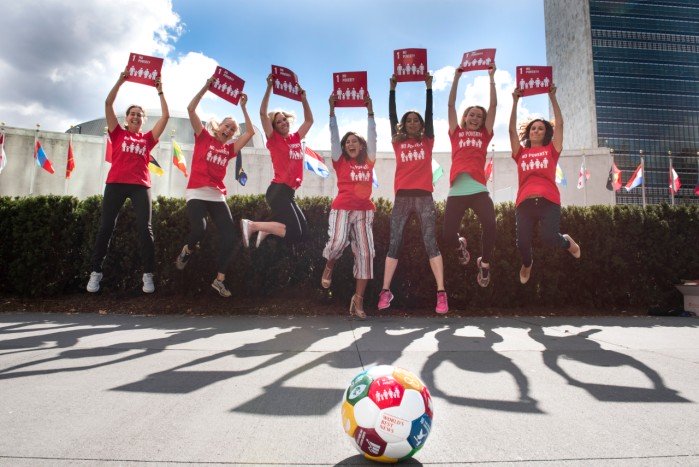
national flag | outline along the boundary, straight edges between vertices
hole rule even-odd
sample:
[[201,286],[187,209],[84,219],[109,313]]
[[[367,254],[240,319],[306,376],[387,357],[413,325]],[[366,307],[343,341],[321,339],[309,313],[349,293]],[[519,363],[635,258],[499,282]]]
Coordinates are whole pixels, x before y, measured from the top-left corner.
[[323,178],[327,178],[330,173],[321,156],[315,152],[304,143],[304,160],[306,169],[312,171]]
[[181,147],[173,138],[172,142],[173,156],[173,165],[179,169],[187,178],[188,175],[187,170],[186,161],[182,153]]
[[148,165],[148,170],[152,173],[161,176],[164,174],[164,171],[155,158],[151,155],[150,154],[150,159]]
[[49,160],[40,143],[38,140],[36,140],[35,147],[34,157],[36,161],[38,166],[42,168],[48,172],[52,174],[55,172],[50,160]]
[[491,157],[487,162],[484,171],[486,181],[488,181],[492,182],[493,168],[493,160]]
[[586,169],[584,161],[581,164],[580,170],[579,171],[579,175],[577,184],[577,188],[580,189],[584,188],[586,184],[586,181],[590,179],[590,174],[588,170]]
[[669,176],[669,186],[670,190],[673,194],[677,194],[681,185],[680,179],[679,179],[678,175],[672,166],[670,169]]
[[67,157],[66,170],[66,179],[70,178],[72,172],[75,168],[75,164],[72,143],[72,137],[69,141]]
[[105,161],[109,163],[112,163],[112,144],[111,140],[108,135],[105,135]]
[[6,154],[4,150],[4,143],[5,135],[4,133],[0,133],[0,174],[2,171],[7,163],[7,158]]
[[235,177],[238,182],[243,186],[245,186],[248,178],[242,166],[243,162],[242,155],[242,151],[238,151],[235,162]]
[[643,165],[639,165],[630,178],[627,183],[625,187],[626,191],[629,191],[634,188],[640,185],[643,181]]
[[436,185],[437,181],[443,176],[443,169],[433,157],[431,165],[432,167],[432,181],[433,185]]
[[558,163],[557,162],[555,176],[555,180],[556,184],[566,187],[567,185],[567,181],[562,169]]
[[374,188],[378,188],[379,186],[378,179],[375,168],[373,168],[372,171],[372,184]]
[[606,187],[609,191],[618,191],[622,186],[621,176],[621,172],[613,162],[610,168],[609,175]]

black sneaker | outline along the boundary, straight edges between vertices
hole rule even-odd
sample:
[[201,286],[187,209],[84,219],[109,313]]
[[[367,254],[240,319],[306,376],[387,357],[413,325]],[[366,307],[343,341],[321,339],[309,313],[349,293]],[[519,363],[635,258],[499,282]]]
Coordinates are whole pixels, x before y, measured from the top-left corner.
[[176,268],[179,270],[183,270],[185,267],[191,255],[191,253],[186,253],[185,248],[184,246],[181,252],[177,257],[175,263]]

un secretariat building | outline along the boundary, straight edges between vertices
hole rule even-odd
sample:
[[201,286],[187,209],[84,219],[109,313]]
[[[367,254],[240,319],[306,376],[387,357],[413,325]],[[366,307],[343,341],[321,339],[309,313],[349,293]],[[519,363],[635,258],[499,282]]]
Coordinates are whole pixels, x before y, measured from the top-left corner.
[[[676,197],[676,203],[699,203],[699,198],[694,193],[699,162],[699,0],[544,0],[546,32],[547,61],[553,68],[558,90],[557,94],[566,122],[566,147],[581,148],[610,147],[617,166],[622,170],[624,184],[644,157],[646,194],[649,203],[668,202],[668,175],[670,159],[683,184]],[[627,191],[623,189],[617,193],[617,202],[623,204],[640,204],[641,190]]]

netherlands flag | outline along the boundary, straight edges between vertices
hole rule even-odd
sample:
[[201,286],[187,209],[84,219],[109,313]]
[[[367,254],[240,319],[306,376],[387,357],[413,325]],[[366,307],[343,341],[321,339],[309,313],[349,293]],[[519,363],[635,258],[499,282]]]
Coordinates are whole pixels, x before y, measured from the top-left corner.
[[643,180],[643,165],[639,165],[630,178],[627,183],[625,187],[626,191],[629,191],[634,188],[642,184]]
[[38,139],[35,144],[35,150],[34,157],[36,161],[38,166],[42,168],[48,172],[52,174],[55,172],[50,161],[47,156],[42,147]]
[[304,143],[304,160],[306,169],[312,171],[323,178],[327,178],[330,174],[328,168],[325,164],[322,157],[311,149]]

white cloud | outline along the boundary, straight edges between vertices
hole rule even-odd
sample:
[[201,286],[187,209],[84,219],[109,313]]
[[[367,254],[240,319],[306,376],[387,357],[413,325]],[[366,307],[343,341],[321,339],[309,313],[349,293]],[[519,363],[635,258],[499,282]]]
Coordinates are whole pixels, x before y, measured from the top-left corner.
[[434,91],[441,91],[445,89],[451,85],[455,71],[455,67],[451,66],[446,66],[433,72],[433,80],[432,87]]
[[[109,0],[94,0],[88,3],[56,0],[26,0],[19,2],[5,2],[0,21],[0,43],[14,45],[0,48],[0,97],[2,118],[8,126],[33,127],[38,119],[45,130],[65,131],[71,124],[102,116],[104,99],[126,64],[130,52],[166,57],[173,49],[172,44],[182,32],[183,25],[170,0],[153,0],[149,1],[127,0],[116,2]],[[133,102],[139,91],[128,101]]]

